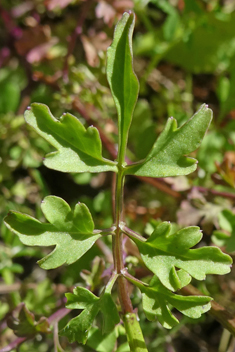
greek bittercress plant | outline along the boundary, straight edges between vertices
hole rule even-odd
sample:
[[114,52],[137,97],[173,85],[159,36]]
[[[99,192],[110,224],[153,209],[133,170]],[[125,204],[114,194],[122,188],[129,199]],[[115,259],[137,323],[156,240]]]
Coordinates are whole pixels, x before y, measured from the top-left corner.
[[[48,196],[42,201],[41,208],[48,222],[43,223],[30,216],[12,210],[5,219],[6,226],[17,235],[24,244],[31,246],[55,246],[54,250],[38,262],[43,269],[53,269],[65,264],[74,263],[92,247],[98,239],[107,234],[112,235],[113,245],[113,269],[108,283],[99,297],[83,287],[76,287],[73,292],[66,294],[68,308],[83,310],[80,314],[69,322],[60,333],[68,337],[71,342],[86,343],[89,332],[99,311],[103,314],[103,333],[107,334],[114,330],[115,326],[122,321],[125,328],[130,350],[134,352],[148,351],[128,292],[128,281],[140,289],[143,299],[143,308],[147,318],[152,321],[156,319],[166,328],[171,328],[179,323],[169,307],[174,307],[188,317],[197,318],[210,309],[211,298],[206,296],[184,296],[177,294],[177,290],[187,285],[192,277],[198,280],[204,280],[207,274],[227,274],[230,270],[231,258],[216,247],[203,247],[192,249],[203,238],[199,227],[189,227],[172,234],[171,223],[165,222],[158,225],[147,240],[126,226],[123,208],[123,188],[126,175],[133,175],[151,177],[161,177],[187,175],[197,168],[197,160],[186,156],[198,148],[211,122],[212,112],[206,105],[202,105],[192,118],[178,129],[175,118],[169,118],[163,131],[157,139],[148,155],[143,160],[128,165],[125,161],[128,134],[138,94],[139,84],[133,69],[132,40],[135,18],[134,13],[124,13],[115,30],[113,42],[107,52],[107,77],[118,113],[118,128],[119,132],[118,155],[115,161],[103,158],[101,141],[98,130],[94,127],[85,128],[77,118],[69,113],[65,113],[60,119],[54,117],[47,106],[39,103],[33,103],[25,113],[25,120],[30,125],[57,150],[45,157],[44,163],[47,167],[64,172],[80,173],[87,172],[96,173],[110,171],[116,173],[115,210],[113,225],[110,229],[95,229],[91,213],[85,204],[77,203],[73,211],[63,199],[55,196]],[[153,274],[150,284],[139,281],[127,271],[122,250],[123,236],[128,236],[136,245],[146,266]],[[112,297],[113,283],[117,283],[121,314]]]

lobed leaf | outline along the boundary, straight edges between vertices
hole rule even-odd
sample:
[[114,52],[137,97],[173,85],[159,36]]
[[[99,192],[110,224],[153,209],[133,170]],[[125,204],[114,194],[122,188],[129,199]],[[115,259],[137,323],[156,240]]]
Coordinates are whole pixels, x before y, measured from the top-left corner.
[[128,133],[130,126],[135,105],[137,100],[139,88],[138,80],[133,70],[132,38],[135,21],[135,17],[134,13],[129,13],[125,12],[119,22],[117,23],[114,34],[114,38],[112,44],[108,49],[107,54],[107,77],[111,90],[118,114],[119,138],[119,152],[124,156],[128,137]]
[[201,317],[202,314],[208,311],[211,307],[209,302],[213,299],[206,296],[187,296],[187,297],[173,293],[164,287],[155,275],[152,279],[149,287],[142,287],[141,289],[143,293],[143,308],[147,318],[152,321],[156,319],[160,322],[162,326],[169,329],[173,327],[178,324],[178,320],[172,313],[170,308],[171,306],[175,308],[186,316],[195,319]]
[[71,343],[76,341],[79,343],[86,344],[86,343],[88,336],[89,331],[92,326],[93,322],[97,315],[99,311],[99,305],[98,303],[94,303],[89,306],[85,309],[76,317],[70,320],[68,324],[60,331],[60,335],[65,336],[68,338]]
[[85,344],[87,340],[89,331],[91,329],[93,322],[97,315],[100,310],[103,315],[103,326],[102,333],[105,334],[109,333],[114,330],[115,325],[119,323],[120,320],[117,308],[112,299],[110,290],[106,288],[100,298],[99,298],[93,294],[88,290],[82,287],[77,287],[73,290],[73,294],[69,293],[66,294],[67,300],[66,308],[81,309],[85,309],[79,315],[71,320],[64,328],[60,333],[62,335],[67,336],[70,342],[78,341],[77,342]]
[[230,272],[230,268],[232,261],[231,257],[225,254],[219,249],[215,247],[205,247],[194,249],[190,249],[200,241],[202,236],[200,229],[197,227],[190,227],[182,229],[176,233],[170,234],[171,224],[166,222],[159,224],[146,242],[143,242],[138,239],[133,237],[129,234],[138,247],[145,265],[159,278],[162,284],[170,290],[174,291],[185,286],[185,275],[182,276],[182,272],[175,270],[179,268],[198,280],[204,280],[207,274],[217,274],[222,275]]
[[69,113],[64,113],[59,120],[54,117],[46,105],[39,103],[33,103],[26,111],[24,115],[26,122],[30,125],[44,138],[57,149],[57,151],[47,154],[44,163],[46,167],[64,172],[74,172],[78,173],[87,172],[95,172],[112,171],[117,172],[116,162],[108,160],[102,157],[102,146],[98,130],[95,127],[91,126],[86,129],[76,117]]
[[212,117],[212,112],[204,103],[191,119],[187,121],[184,125],[177,129],[177,121],[173,118],[169,118],[165,128],[153,146],[151,150],[144,160],[126,167],[125,174],[132,174],[140,176],[155,177],[162,177],[186,175],[196,170],[197,160],[193,158],[185,156],[198,148],[210,124]]
[[67,303],[66,302],[66,307],[70,309],[85,309],[94,304],[100,299],[96,296],[90,291],[82,287],[76,287],[73,291],[73,293],[66,293]]
[[39,265],[45,269],[52,269],[60,266],[64,264],[71,264],[76,261],[90,249],[95,242],[101,235],[93,233],[94,225],[91,215],[85,204],[77,203],[73,212],[67,203],[61,198],[54,196],[48,196],[43,200],[41,207],[43,212],[49,223],[42,223],[31,216],[14,211],[9,212],[4,221],[7,227],[14,233],[18,235],[22,243],[32,246],[49,246],[56,245],[55,249],[45,257],[38,261]]

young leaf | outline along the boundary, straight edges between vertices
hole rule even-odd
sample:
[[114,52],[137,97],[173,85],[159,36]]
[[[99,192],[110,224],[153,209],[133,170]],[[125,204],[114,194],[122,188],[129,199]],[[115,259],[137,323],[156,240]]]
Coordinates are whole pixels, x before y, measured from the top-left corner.
[[136,163],[126,167],[125,174],[132,174],[140,176],[155,177],[162,177],[186,175],[192,172],[196,169],[197,160],[190,157],[185,156],[198,148],[210,124],[212,117],[212,111],[204,104],[193,116],[192,118],[179,128],[177,128],[177,121],[173,118],[169,118],[165,128],[153,146],[146,158],[141,162]]
[[88,290],[82,287],[76,287],[73,292],[73,294],[70,293],[66,294],[67,300],[66,308],[79,309],[84,309],[83,312],[69,322],[60,333],[62,335],[67,336],[70,342],[78,341],[77,342],[85,344],[87,340],[89,331],[92,326],[94,320],[100,310],[102,312],[104,321],[103,326],[102,333],[109,333],[114,330],[115,325],[119,323],[120,320],[116,306],[112,299],[110,290],[106,289],[100,298],[97,297]]
[[76,261],[91,248],[94,243],[101,235],[99,234],[93,234],[94,226],[91,214],[85,204],[77,203],[73,212],[67,203],[61,198],[53,196],[49,196],[44,199],[41,205],[42,210],[49,223],[42,223],[31,216],[14,211],[10,211],[9,213],[5,218],[5,224],[11,231],[18,235],[22,243],[32,246],[49,246],[56,245],[55,249],[48,255],[42,259],[38,261],[39,265],[45,269],[52,269],[60,266],[64,264],[70,264]]
[[102,156],[102,146],[98,130],[95,127],[91,126],[86,130],[85,128],[77,118],[69,113],[65,113],[59,120],[54,117],[46,105],[38,103],[33,103],[26,111],[24,116],[27,123],[31,125],[38,133],[57,149],[57,151],[47,154],[44,163],[47,167],[64,172],[74,172],[78,173],[87,172],[94,172],[113,171],[117,173],[116,162],[105,159]]
[[211,298],[207,296],[187,296],[187,297],[173,293],[164,287],[155,275],[151,281],[151,282],[149,287],[142,287],[143,297],[143,308],[147,318],[151,321],[157,319],[162,325],[164,327],[169,329],[178,324],[178,320],[172,313],[169,306],[175,307],[179,311],[185,315],[191,318],[195,319],[201,317],[201,315],[209,310],[211,306],[210,305]]
[[190,227],[182,229],[175,233],[170,234],[171,224],[166,222],[159,224],[147,241],[143,242],[129,234],[138,247],[145,265],[159,278],[162,284],[170,290],[174,291],[185,286],[185,276],[180,273],[176,271],[176,267],[182,269],[190,275],[198,280],[204,280],[207,274],[217,274],[222,275],[230,272],[230,266],[232,262],[231,257],[225,254],[219,249],[215,247],[204,247],[196,249],[189,249],[194,246],[201,240],[202,236],[200,229],[197,227]]
[[132,36],[133,34],[135,19],[134,13],[129,13],[125,12],[115,28],[113,43],[108,49],[107,54],[107,77],[118,113],[119,139],[119,154],[122,161],[124,161],[125,152],[127,141],[129,128],[131,123],[133,111],[137,100],[139,87],[138,80],[133,70]]

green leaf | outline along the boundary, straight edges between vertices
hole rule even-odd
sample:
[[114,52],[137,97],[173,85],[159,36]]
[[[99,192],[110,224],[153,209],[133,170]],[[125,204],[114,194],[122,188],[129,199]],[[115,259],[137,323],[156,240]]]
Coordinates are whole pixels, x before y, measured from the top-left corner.
[[62,335],[67,336],[70,342],[78,341],[77,342],[85,344],[88,337],[88,333],[92,326],[93,322],[99,311],[101,311],[103,315],[103,326],[102,333],[106,334],[111,332],[115,327],[115,325],[119,323],[120,319],[116,306],[113,301],[111,295],[111,289],[114,282],[113,281],[112,285],[108,286],[104,291],[100,298],[96,296],[88,290],[82,287],[77,287],[73,290],[73,294],[69,293],[66,294],[67,300],[66,307],[72,309],[84,309],[83,312],[69,322],[60,333]]
[[91,126],[86,129],[78,119],[69,113],[64,113],[59,120],[54,117],[46,105],[38,103],[33,103],[26,111],[24,116],[27,123],[31,125],[38,133],[57,149],[57,151],[47,154],[44,163],[47,167],[64,172],[74,172],[78,173],[87,172],[94,172],[113,171],[117,173],[116,162],[105,159],[102,156],[102,146],[98,130],[95,127]]
[[213,299],[206,296],[187,296],[187,297],[173,293],[164,287],[155,275],[151,281],[151,282],[149,287],[139,287],[143,293],[143,308],[147,318],[151,321],[157,319],[162,325],[164,327],[169,329],[178,324],[178,320],[172,313],[170,307],[175,307],[179,311],[185,315],[191,318],[195,319],[201,317],[201,315],[209,310],[211,306],[209,302]]
[[154,275],[149,286],[147,286],[129,275],[125,277],[136,286],[140,289],[143,295],[143,307],[146,317],[151,321],[157,320],[161,323],[163,327],[170,329],[179,323],[178,319],[173,315],[171,311],[171,307],[175,308],[187,316],[195,319],[200,317],[204,313],[208,311],[211,307],[209,302],[213,299],[207,296],[183,296],[173,293],[169,290],[163,286],[159,279]]
[[107,77],[118,113],[119,139],[119,153],[122,163],[124,159],[129,129],[131,123],[133,111],[137,100],[139,87],[138,80],[133,70],[132,38],[135,21],[135,14],[125,12],[115,28],[113,43],[108,49],[107,54]]
[[177,121],[173,118],[169,118],[165,128],[153,146],[152,149],[147,156],[142,162],[136,163],[126,167],[125,174],[134,174],[139,176],[156,177],[161,177],[186,175],[194,171],[197,166],[197,160],[190,157],[185,156],[198,148],[210,124],[212,117],[212,111],[204,104],[193,116],[192,118],[179,128],[177,128]]
[[103,315],[103,323],[102,332],[105,333],[110,333],[119,322],[120,320],[116,305],[114,303],[110,292],[105,291],[103,295],[101,296],[100,301],[100,308]]
[[222,275],[230,272],[230,268],[232,260],[229,256],[223,253],[220,249],[213,247],[205,247],[194,249],[189,249],[195,245],[202,239],[202,233],[198,227],[189,227],[182,229],[175,233],[170,234],[171,228],[171,224],[166,222],[159,224],[146,242],[143,242],[138,239],[133,237],[129,234],[138,247],[145,264],[160,280],[162,284],[170,290],[174,291],[186,285],[188,280],[182,272],[177,272],[176,268],[182,269],[190,275],[198,280],[204,280],[207,274],[217,274]]
[[85,309],[76,317],[69,321],[69,322],[64,328],[64,329],[60,331],[60,335],[66,336],[69,340],[71,343],[77,341],[78,343],[82,343],[85,344],[87,340],[88,336],[89,329],[92,327],[93,322],[99,311],[99,305],[98,303],[94,303],[89,306]]
[[92,293],[88,290],[82,287],[77,287],[73,290],[73,294],[69,293],[65,294],[67,301],[66,307],[70,309],[85,309],[78,316],[69,321],[69,323],[60,331],[60,335],[66,336],[71,343],[75,341],[85,344],[87,340],[89,330],[91,327],[95,318],[99,311],[99,298]]
[[95,350],[95,351],[100,352],[111,352],[114,350],[116,341],[116,334],[115,330],[108,334],[102,334],[99,328],[91,328],[88,337],[87,345]]
[[82,287],[77,287],[73,290],[73,294],[71,293],[67,293],[65,294],[67,299],[66,307],[70,309],[84,309],[88,308],[91,304],[95,304],[100,299],[88,290]]
[[89,210],[85,204],[77,203],[73,212],[67,203],[61,198],[53,196],[48,196],[43,200],[41,207],[43,212],[49,223],[42,223],[31,216],[14,211],[10,211],[5,220],[6,226],[13,232],[18,235],[22,243],[32,246],[49,246],[56,245],[55,249],[49,254],[38,262],[43,269],[52,269],[60,266],[64,264],[70,264],[76,261],[91,248],[94,243],[101,235],[93,233],[94,227],[93,221]]

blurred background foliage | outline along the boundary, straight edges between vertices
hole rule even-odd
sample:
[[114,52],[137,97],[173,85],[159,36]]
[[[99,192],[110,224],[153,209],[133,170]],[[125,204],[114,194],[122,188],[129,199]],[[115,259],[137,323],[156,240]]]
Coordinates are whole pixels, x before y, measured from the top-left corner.
[[[174,116],[181,126],[203,103],[207,103],[214,113],[213,123],[205,138],[199,151],[194,153],[199,162],[197,171],[187,177],[179,177],[154,180],[128,177],[125,189],[126,221],[134,230],[148,236],[156,223],[161,220],[170,220],[176,228],[193,225],[200,225],[204,232],[203,245],[213,243],[233,255],[235,250],[235,222],[234,218],[235,186],[235,36],[234,32],[235,4],[233,0],[75,0],[2,0],[0,6],[0,246],[0,320],[1,338],[0,351],[82,351],[127,352],[128,348],[122,326],[117,326],[116,331],[104,338],[95,326],[86,346],[69,345],[66,339],[58,339],[58,331],[70,318],[61,313],[60,319],[54,320],[53,313],[64,312],[64,292],[71,291],[74,285],[81,285],[99,293],[111,269],[111,241],[109,237],[100,242],[75,264],[46,272],[38,267],[36,261],[46,253],[46,249],[26,247],[4,227],[2,220],[10,209],[21,211],[44,220],[40,207],[41,199],[50,194],[62,197],[72,206],[78,201],[86,203],[90,208],[97,228],[106,228],[112,225],[112,207],[111,194],[113,179],[111,174],[64,174],[45,168],[42,164],[43,157],[52,147],[24,123],[23,113],[31,102],[47,103],[55,116],[60,117],[65,110],[71,112],[87,125],[93,125],[99,128],[103,144],[103,155],[115,158],[117,138],[116,112],[105,74],[106,50],[111,43],[114,26],[124,11],[132,9],[136,14],[136,27],[134,35],[134,67],[140,83],[140,94],[131,128],[128,149],[128,158],[133,161],[144,158],[164,126],[167,117]],[[139,291],[132,291],[132,298],[141,320],[143,331],[150,351],[210,351],[233,351],[234,342],[219,323],[208,315],[195,321],[177,316],[181,321],[180,325],[169,332],[160,327],[157,322],[148,322],[143,315]],[[201,291],[210,295],[231,312],[235,312],[234,290],[234,271],[225,277],[212,277],[197,286]],[[127,267],[142,279],[149,275],[142,266],[136,249],[130,241],[125,241]],[[53,334],[45,321],[53,324]],[[29,340],[21,344],[21,338]],[[41,317],[46,320],[39,324]]]

